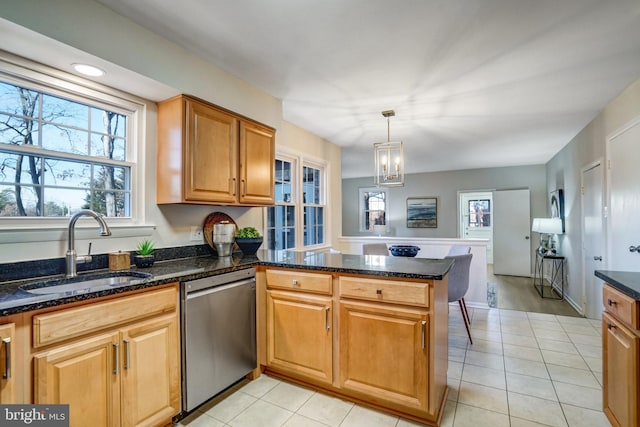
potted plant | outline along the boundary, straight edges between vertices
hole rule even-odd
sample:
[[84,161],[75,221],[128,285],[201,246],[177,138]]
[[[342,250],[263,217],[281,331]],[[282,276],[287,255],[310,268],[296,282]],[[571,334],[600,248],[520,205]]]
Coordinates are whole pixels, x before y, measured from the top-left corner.
[[253,227],[247,227],[239,229],[236,233],[235,238],[235,242],[240,249],[244,255],[254,255],[263,242],[263,238],[258,231],[258,230]]
[[133,257],[135,265],[140,268],[147,268],[153,266],[155,260],[154,253],[155,250],[153,242],[150,240],[144,240],[139,242],[138,246]]

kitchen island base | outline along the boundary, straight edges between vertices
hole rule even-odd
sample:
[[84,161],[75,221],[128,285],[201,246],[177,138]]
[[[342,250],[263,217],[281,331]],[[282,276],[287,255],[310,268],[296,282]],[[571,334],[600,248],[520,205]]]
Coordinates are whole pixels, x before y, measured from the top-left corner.
[[446,274],[438,279],[413,277],[370,275],[277,268],[263,268],[258,272],[258,344],[261,369],[268,374],[354,402],[433,426],[439,425],[447,395],[448,340],[448,295]]

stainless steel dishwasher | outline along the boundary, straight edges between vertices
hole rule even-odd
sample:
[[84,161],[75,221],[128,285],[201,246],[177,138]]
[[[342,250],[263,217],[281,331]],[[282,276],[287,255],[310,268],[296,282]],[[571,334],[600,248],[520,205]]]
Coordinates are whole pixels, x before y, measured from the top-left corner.
[[182,289],[182,374],[183,410],[190,411],[242,378],[257,366],[256,344],[256,318],[255,311],[256,301],[255,268],[250,268],[192,281],[184,282]]

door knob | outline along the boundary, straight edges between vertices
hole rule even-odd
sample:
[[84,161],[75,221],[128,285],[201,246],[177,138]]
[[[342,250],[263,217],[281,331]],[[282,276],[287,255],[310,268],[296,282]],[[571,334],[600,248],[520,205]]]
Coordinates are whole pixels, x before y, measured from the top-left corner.
[[602,261],[602,256],[595,256],[592,258],[596,261]]
[[633,252],[637,252],[640,253],[640,245],[638,246],[631,246],[629,247],[629,251],[633,253]]

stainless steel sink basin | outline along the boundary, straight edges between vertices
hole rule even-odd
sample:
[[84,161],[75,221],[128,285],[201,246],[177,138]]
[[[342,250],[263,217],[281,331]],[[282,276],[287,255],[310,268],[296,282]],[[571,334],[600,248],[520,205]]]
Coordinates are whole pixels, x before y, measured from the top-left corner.
[[82,275],[71,278],[57,279],[23,285],[19,288],[26,292],[39,295],[56,294],[77,295],[111,288],[117,286],[122,286],[130,284],[152,277],[152,275],[147,273],[128,271],[116,272]]

